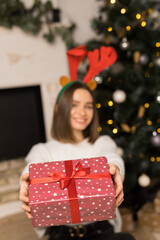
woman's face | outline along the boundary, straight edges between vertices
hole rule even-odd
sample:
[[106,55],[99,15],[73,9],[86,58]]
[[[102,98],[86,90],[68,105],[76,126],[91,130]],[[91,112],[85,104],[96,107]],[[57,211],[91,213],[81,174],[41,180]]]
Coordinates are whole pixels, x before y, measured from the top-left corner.
[[91,95],[87,90],[83,89],[78,89],[74,91],[72,101],[72,106],[70,114],[70,123],[73,130],[74,135],[77,136],[79,135],[77,134],[82,134],[82,131],[86,129],[91,122],[92,121],[94,112],[93,107],[93,100]]

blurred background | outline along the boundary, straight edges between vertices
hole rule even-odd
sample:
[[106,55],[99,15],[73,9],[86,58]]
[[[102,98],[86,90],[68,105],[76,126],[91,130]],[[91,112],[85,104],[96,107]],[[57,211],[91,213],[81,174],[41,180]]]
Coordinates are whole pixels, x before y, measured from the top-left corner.
[[[67,50],[79,45],[85,45],[89,51],[102,46],[113,46],[118,54],[117,62],[112,66],[107,68],[94,78],[97,85],[95,92],[100,120],[100,125],[97,130],[101,135],[108,134],[116,141],[119,153],[125,161],[126,173],[124,185],[125,199],[120,209],[122,214],[123,224],[123,231],[129,231],[135,234],[136,239],[159,239],[160,235],[160,2],[149,0],[89,0],[85,1],[71,0],[15,0],[5,1],[1,0],[0,5],[0,110],[1,115],[0,120],[0,231],[3,240],[17,240],[21,238],[26,239],[37,239],[29,221],[21,211],[18,199],[19,185],[19,179],[21,172],[25,165],[24,158],[32,146],[39,142],[44,142],[50,139],[50,129],[55,98],[60,89],[59,78],[63,75],[69,76],[69,72],[66,54]],[[87,58],[80,65],[78,72],[79,80],[86,74],[88,67]],[[17,233],[18,224],[23,224]]]

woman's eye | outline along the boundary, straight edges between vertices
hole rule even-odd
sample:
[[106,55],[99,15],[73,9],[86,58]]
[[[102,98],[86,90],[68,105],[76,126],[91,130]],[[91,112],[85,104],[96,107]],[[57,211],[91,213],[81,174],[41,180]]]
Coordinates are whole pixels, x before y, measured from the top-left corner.
[[72,107],[76,107],[78,105],[76,104],[72,104]]
[[87,105],[86,108],[89,109],[93,109],[93,106],[89,105]]

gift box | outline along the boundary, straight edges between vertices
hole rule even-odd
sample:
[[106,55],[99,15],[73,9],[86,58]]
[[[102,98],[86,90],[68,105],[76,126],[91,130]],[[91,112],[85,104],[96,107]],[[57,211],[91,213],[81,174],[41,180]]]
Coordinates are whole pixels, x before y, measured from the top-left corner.
[[31,209],[31,213],[33,217],[32,224],[34,228],[49,226],[62,225],[90,222],[103,220],[114,219],[115,217],[115,199],[116,197],[113,183],[109,171],[106,157],[98,157],[96,158],[89,158],[63,161],[39,163],[30,165],[30,174],[29,197],[29,202]]

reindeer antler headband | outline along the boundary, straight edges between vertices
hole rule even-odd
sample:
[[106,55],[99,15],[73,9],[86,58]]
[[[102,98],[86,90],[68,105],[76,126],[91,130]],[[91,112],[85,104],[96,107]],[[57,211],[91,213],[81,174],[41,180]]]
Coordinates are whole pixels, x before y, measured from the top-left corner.
[[62,76],[60,79],[60,83],[63,87],[58,96],[58,101],[63,91],[71,84],[76,81],[77,81],[77,73],[78,67],[81,61],[87,56],[89,61],[89,68],[87,73],[82,81],[86,83],[91,90],[94,90],[96,87],[96,83],[93,79],[93,77],[94,77],[107,67],[112,65],[117,59],[117,54],[114,48],[110,46],[107,47],[103,46],[99,49],[95,49],[94,51],[88,51],[87,53],[86,46],[79,46],[75,48],[68,51],[67,54],[70,72],[70,79],[66,76]]

